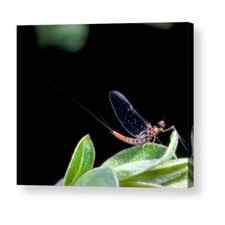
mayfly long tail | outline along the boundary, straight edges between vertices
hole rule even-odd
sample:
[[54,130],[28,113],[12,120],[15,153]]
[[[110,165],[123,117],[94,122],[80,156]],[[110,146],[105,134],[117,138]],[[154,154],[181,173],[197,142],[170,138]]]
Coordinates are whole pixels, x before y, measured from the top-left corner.
[[105,122],[103,118],[101,119],[96,116],[96,115],[83,105],[79,102],[77,100],[73,99],[73,101],[77,103],[80,107],[90,115],[97,121],[107,129],[111,132],[110,133],[112,132],[112,128]]

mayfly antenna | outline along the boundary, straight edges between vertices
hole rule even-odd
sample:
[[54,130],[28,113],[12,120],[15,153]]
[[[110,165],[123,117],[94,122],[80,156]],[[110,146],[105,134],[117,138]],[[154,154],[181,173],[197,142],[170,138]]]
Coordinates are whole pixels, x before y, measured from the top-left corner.
[[189,151],[186,144],[185,145],[186,142],[185,141],[178,132],[177,130],[176,130],[178,134],[179,138],[179,140],[181,144],[188,153]]

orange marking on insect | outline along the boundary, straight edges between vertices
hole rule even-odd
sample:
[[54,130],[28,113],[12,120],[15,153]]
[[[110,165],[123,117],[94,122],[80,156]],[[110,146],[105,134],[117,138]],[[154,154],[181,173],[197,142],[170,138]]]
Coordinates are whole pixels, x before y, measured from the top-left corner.
[[112,134],[118,139],[128,144],[134,145],[135,143],[136,145],[136,139],[134,138],[127,137],[117,132],[112,130]]

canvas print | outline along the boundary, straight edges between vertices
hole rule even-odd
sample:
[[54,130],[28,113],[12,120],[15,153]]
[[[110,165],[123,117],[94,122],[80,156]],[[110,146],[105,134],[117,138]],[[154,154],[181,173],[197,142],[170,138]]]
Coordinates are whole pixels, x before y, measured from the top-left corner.
[[193,186],[193,61],[193,23],[130,23],[126,24],[91,24],[47,25],[17,25],[17,185],[48,185],[90,187],[144,188],[188,188]]

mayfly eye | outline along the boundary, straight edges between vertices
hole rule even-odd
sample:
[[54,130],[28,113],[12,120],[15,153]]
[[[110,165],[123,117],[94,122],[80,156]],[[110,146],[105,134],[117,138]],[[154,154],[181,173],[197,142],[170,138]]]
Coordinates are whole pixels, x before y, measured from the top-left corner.
[[158,122],[158,124],[161,128],[165,128],[166,126],[165,121],[162,120]]

